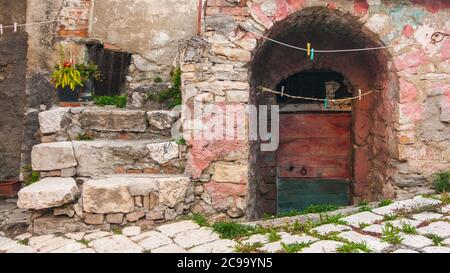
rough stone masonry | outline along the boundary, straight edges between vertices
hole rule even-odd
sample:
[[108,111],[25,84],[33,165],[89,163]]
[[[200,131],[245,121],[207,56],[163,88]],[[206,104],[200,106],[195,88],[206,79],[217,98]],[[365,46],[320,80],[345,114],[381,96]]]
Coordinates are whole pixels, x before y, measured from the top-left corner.
[[[186,7],[181,16],[174,16],[170,4],[155,6],[156,1],[108,1],[68,0],[64,1],[29,1],[26,22],[61,19],[61,23],[46,25],[36,29],[28,28],[28,39],[25,118],[24,138],[22,159],[29,159],[33,144],[44,143],[35,147],[35,153],[39,159],[39,149],[64,149],[63,158],[51,158],[47,167],[34,166],[46,177],[75,178],[77,191],[71,179],[62,190],[45,180],[49,188],[66,193],[59,195],[60,200],[47,200],[54,206],[71,201],[73,210],[61,212],[61,206],[53,214],[70,214],[72,218],[89,223],[101,224],[140,219],[171,219],[185,213],[196,212],[231,218],[258,218],[265,212],[273,212],[276,201],[276,167],[273,163],[275,154],[258,152],[256,143],[241,140],[229,141],[191,140],[177,152],[160,143],[170,142],[166,122],[158,121],[159,114],[149,112],[164,110],[137,103],[132,112],[104,109],[51,109],[55,95],[48,81],[48,75],[57,59],[57,49],[59,42],[79,52],[85,52],[87,43],[101,43],[106,49],[127,51],[133,54],[125,92],[141,94],[169,86],[169,68],[174,64],[181,67],[183,105],[190,109],[195,101],[212,103],[220,107],[231,104],[242,110],[249,104],[263,105],[276,103],[275,97],[268,94],[257,95],[256,86],[274,88],[279,81],[302,70],[315,69],[329,69],[341,72],[356,88],[378,90],[375,94],[353,105],[354,160],[352,193],[355,201],[379,199],[383,197],[407,197],[427,190],[433,173],[450,169],[450,111],[450,39],[432,45],[430,37],[436,31],[450,32],[449,13],[450,7],[446,1],[380,1],[358,0],[351,1],[259,0],[207,0],[197,19],[197,1],[177,1],[177,8]],[[110,185],[117,204],[84,203],[78,200],[90,197],[89,191],[97,186],[108,188],[109,177],[92,177],[135,173],[141,174],[178,174],[182,171],[191,181],[185,192],[177,197],[175,202],[159,198],[164,204],[155,211],[145,209],[143,201],[148,192],[134,196],[130,192],[130,186],[116,181]],[[265,41],[262,35],[293,44],[306,45],[310,35],[316,36],[315,47],[328,49],[373,47],[391,45],[388,49],[354,54],[316,55],[314,62],[307,60],[305,55]],[[117,11],[124,4],[127,20],[113,20],[110,15],[100,11],[106,1]],[[91,144],[74,141],[79,133],[92,134],[95,139]],[[193,131],[183,111],[182,118],[185,140]],[[169,159],[158,157],[158,151],[169,151]],[[80,152],[90,156],[87,163],[80,161]],[[29,189],[29,196],[40,193],[40,187]],[[196,38],[196,24],[199,20],[201,33]],[[111,28],[106,28],[112,20],[118,24]],[[159,74],[164,83],[154,83]],[[166,112],[167,124],[174,121]],[[42,226],[45,217],[36,223]],[[72,222],[62,223],[71,227]]]

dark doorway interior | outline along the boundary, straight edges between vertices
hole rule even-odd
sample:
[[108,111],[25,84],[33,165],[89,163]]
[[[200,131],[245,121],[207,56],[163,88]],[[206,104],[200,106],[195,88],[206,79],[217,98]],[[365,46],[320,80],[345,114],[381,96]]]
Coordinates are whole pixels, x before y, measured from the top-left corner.
[[118,51],[106,49],[101,45],[91,45],[89,48],[89,59],[97,64],[102,75],[102,81],[94,81],[94,94],[97,96],[109,96],[122,94],[124,90],[125,81],[131,62],[131,54],[127,52]]

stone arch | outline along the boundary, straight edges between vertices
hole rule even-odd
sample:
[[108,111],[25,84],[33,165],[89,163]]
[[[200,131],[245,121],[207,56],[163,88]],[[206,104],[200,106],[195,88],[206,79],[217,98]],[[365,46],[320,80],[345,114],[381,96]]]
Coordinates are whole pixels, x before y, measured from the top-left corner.
[[[395,171],[396,135],[395,130],[399,100],[397,76],[392,64],[390,52],[385,50],[339,53],[317,53],[313,62],[308,58],[306,53],[265,40],[251,33],[247,33],[248,36],[255,36],[259,41],[249,64],[250,104],[277,104],[274,94],[257,94],[256,87],[261,86],[272,89],[282,80],[298,72],[313,69],[322,69],[336,71],[345,76],[356,89],[378,91],[354,103],[352,122],[354,152],[352,173],[353,177],[352,192],[354,202],[361,200],[372,200],[384,197],[393,197],[394,193],[391,183],[391,177]],[[282,20],[274,23],[266,22],[269,27],[263,35],[288,44],[305,47],[308,41],[316,49],[337,49],[362,48],[384,46],[376,31],[372,31],[360,22],[361,18],[343,10],[315,6],[303,8],[287,16]],[[272,165],[274,155],[258,152],[257,143],[252,143],[250,155],[250,176],[248,206],[248,216],[258,218],[264,213],[273,213],[276,201],[273,200],[276,189],[276,166]]]

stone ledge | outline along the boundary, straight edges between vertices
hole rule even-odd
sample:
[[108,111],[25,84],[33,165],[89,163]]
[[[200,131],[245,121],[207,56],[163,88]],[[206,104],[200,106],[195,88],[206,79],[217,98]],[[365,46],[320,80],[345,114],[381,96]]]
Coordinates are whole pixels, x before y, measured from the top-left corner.
[[26,209],[35,209],[35,210],[59,207],[72,202],[76,199],[79,193],[79,190],[74,179],[70,178],[45,178],[23,189],[18,193],[18,207]]
[[[69,174],[87,177],[131,173],[156,173],[179,174],[183,164],[179,158],[179,145],[174,142],[160,142],[160,140],[95,140],[93,141],[81,141],[46,143],[37,145],[33,147],[32,156],[32,162],[33,170],[37,171],[46,172],[44,176],[69,176]],[[76,174],[72,168],[76,167]]]
[[54,107],[52,109],[39,113],[39,119],[42,142],[46,143],[51,142],[70,140],[75,140],[81,135],[88,135],[95,139],[120,139],[125,140],[138,139],[169,138],[171,128],[179,119],[179,113],[172,111],[161,110],[149,111],[129,109],[124,109],[112,107],[76,107],[70,108]]

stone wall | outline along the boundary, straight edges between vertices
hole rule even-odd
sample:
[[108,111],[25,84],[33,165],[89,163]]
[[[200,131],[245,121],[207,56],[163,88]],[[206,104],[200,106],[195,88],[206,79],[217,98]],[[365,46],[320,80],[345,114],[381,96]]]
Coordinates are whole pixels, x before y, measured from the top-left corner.
[[[403,197],[427,190],[433,173],[450,169],[448,154],[450,126],[448,122],[449,94],[449,51],[450,39],[433,45],[429,37],[437,30],[449,32],[450,26],[447,20],[450,10],[445,1],[434,1],[432,6],[426,1],[336,1],[328,3],[321,1],[275,1],[271,0],[249,1],[216,1],[208,0],[205,12],[205,28],[204,39],[191,39],[185,42],[181,59],[184,101],[187,109],[192,110],[194,101],[204,101],[219,105],[228,102],[243,104],[256,102],[254,88],[261,84],[271,88],[290,73],[312,68],[333,68],[342,73],[356,85],[365,90],[373,89],[378,90],[372,98],[356,105],[354,133],[360,140],[355,151],[356,162],[370,162],[355,166],[353,192],[355,199],[378,199],[384,197]],[[261,186],[256,177],[262,170],[253,168],[259,162],[248,142],[189,141],[187,170],[192,177],[203,184],[205,191],[197,201],[197,209],[210,213],[224,212],[230,217],[242,217],[245,211],[248,217],[261,216],[260,194],[267,194],[271,190]],[[293,44],[306,45],[309,39],[319,48],[331,49],[367,47],[381,45],[396,45],[384,51],[353,55],[354,61],[343,55],[323,58],[318,53],[313,63],[289,61],[304,53],[293,50],[286,50],[265,41],[251,31]],[[251,172],[233,181],[216,181],[217,174],[223,173],[224,164],[230,169],[248,168]],[[338,25],[330,21],[322,22],[330,16],[319,16],[323,10],[339,14],[343,19]],[[185,111],[184,122],[186,137],[195,131]],[[266,47],[272,50],[273,55],[257,55]],[[296,24],[299,16],[305,16],[304,26]],[[313,22],[320,17],[320,25]],[[230,154],[239,156],[231,159]]]
[[172,0],[162,2],[158,0],[101,0],[94,3],[93,10],[93,17],[91,23],[90,37],[100,41],[110,47],[132,53],[132,62],[128,79],[129,89],[133,90],[153,84],[156,77],[160,77],[165,81],[169,81],[172,68],[178,52],[178,40],[197,34],[197,0]]
[[[27,43],[27,34],[20,28],[18,33],[13,33],[13,28],[4,28],[4,34],[0,36],[0,102],[2,110],[2,114],[0,118],[0,181],[11,179],[18,179],[20,170],[20,152],[23,129],[22,121],[23,117],[23,111],[25,100],[25,81],[26,65]],[[14,22],[21,23],[25,22],[26,1],[16,1],[0,0],[0,22],[5,26],[14,24]]]

